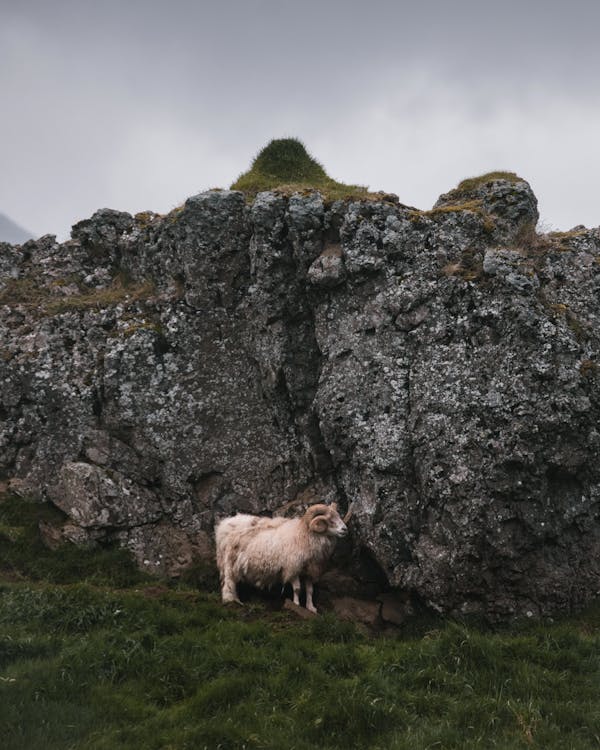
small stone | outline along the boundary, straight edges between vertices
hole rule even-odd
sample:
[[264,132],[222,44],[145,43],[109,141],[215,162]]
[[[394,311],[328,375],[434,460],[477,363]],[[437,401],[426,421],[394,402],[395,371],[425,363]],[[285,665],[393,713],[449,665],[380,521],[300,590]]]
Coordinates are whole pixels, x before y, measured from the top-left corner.
[[369,626],[374,627],[380,623],[380,613],[381,605],[378,601],[364,600],[346,596],[332,599],[332,606],[335,613],[340,619],[361,623]]
[[377,601],[381,602],[381,617],[386,622],[395,625],[402,625],[410,616],[414,615],[414,610],[410,601],[410,597],[406,594],[385,593],[377,596]]
[[296,604],[290,599],[285,599],[283,606],[283,608],[291,612],[300,618],[308,620],[316,618],[318,614]]

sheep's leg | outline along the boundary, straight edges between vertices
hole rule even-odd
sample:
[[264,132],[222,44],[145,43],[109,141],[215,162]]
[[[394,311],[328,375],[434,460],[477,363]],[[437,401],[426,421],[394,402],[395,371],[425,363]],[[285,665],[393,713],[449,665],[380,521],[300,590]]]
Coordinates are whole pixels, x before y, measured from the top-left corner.
[[317,613],[317,610],[313,603],[312,597],[313,593],[313,584],[312,579],[307,577],[305,580],[306,598],[306,609],[314,613]]
[[293,590],[293,603],[298,606],[300,606],[300,600],[299,598],[301,590],[301,586],[300,577],[296,576],[291,582]]
[[236,582],[232,575],[231,568],[226,564],[221,576],[221,585],[222,602],[224,603],[235,602],[239,604],[242,604],[237,594]]
[[238,598],[236,589],[235,582],[225,582],[222,587],[222,602],[227,603],[234,602],[242,605],[242,601]]

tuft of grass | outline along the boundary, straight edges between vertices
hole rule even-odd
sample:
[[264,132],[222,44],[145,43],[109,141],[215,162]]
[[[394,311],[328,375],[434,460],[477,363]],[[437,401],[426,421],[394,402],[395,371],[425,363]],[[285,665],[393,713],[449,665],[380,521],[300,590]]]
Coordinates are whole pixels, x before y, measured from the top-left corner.
[[100,289],[82,290],[80,294],[58,295],[55,290],[41,284],[39,280],[33,277],[25,277],[9,281],[0,294],[0,305],[22,305],[29,309],[33,314],[44,316],[51,316],[72,311],[83,311],[91,309],[99,309],[126,302],[130,303],[148,299],[155,293],[155,285],[149,280],[139,283],[132,283],[120,275],[115,278],[110,286]]
[[526,223],[520,227],[512,243],[511,248],[522,255],[531,257],[542,256],[548,252],[555,251],[564,251],[566,248],[562,246],[558,239],[550,234],[544,234],[537,231],[535,223]]
[[462,193],[469,193],[474,191],[484,185],[495,181],[502,180],[514,183],[526,181],[515,173],[508,171],[493,171],[479,176],[463,179],[455,189]]
[[[549,303],[542,297],[542,301],[548,311],[556,318],[564,318],[565,323],[570,329],[574,335],[576,340],[581,343],[585,342],[590,337],[589,325],[581,321],[568,305],[561,303]],[[594,372],[593,367],[594,363],[589,360],[584,360],[580,369],[580,373],[586,377],[592,377]],[[589,363],[584,366],[584,362]]]
[[473,199],[459,203],[455,203],[434,208],[427,211],[420,212],[422,215],[431,216],[447,213],[466,211],[471,211],[477,213],[481,213],[483,204],[482,200],[478,199]]
[[482,175],[462,180],[459,184],[445,195],[445,202],[455,204],[464,204],[472,200],[479,188],[494,181],[501,180],[507,181],[515,184],[521,182],[525,182],[525,180],[513,172],[505,171],[493,171]]
[[580,373],[584,378],[589,379],[593,379],[597,378],[600,372],[600,368],[597,362],[587,359],[581,361],[579,368]]
[[22,278],[9,279],[0,292],[0,306],[6,305],[27,304],[35,303],[47,292],[43,292],[37,279],[30,277],[20,277]]
[[576,230],[560,231],[552,231],[548,233],[548,236],[552,238],[563,239],[567,239],[580,237],[588,235],[589,230],[585,229],[574,229]]
[[243,191],[253,197],[259,192],[269,190],[277,190],[289,195],[295,192],[302,192],[318,190],[326,200],[351,199],[359,200],[376,194],[369,193],[367,188],[338,182],[329,177],[321,164],[310,155],[301,141],[295,138],[274,139],[258,153],[248,171],[244,173],[231,185],[231,189]]
[[421,217],[436,218],[443,217],[448,214],[464,212],[469,212],[478,215],[482,221],[482,228],[485,233],[489,234],[494,231],[496,225],[492,217],[483,209],[483,203],[482,199],[460,200],[457,198],[457,202],[451,203],[436,207],[427,211],[410,210],[409,219],[414,222],[418,222]]
[[155,287],[153,282],[149,280],[135,284],[128,283],[117,277],[110,286],[104,289],[94,290],[77,295],[65,296],[57,299],[47,300],[43,306],[48,316],[70,311],[83,311],[89,309],[99,309],[103,307],[109,307],[124,302],[130,303],[150,298],[155,292]]
[[483,260],[482,253],[476,248],[472,247],[464,250],[461,254],[460,259],[456,262],[447,264],[442,270],[442,273],[447,276],[455,276],[460,277],[466,281],[472,282],[481,279],[483,275]]
[[301,141],[295,138],[272,139],[267,146],[262,149],[253,161],[250,171],[256,174],[267,176],[276,180],[278,184],[293,182],[316,184],[330,180],[321,164],[310,155]]

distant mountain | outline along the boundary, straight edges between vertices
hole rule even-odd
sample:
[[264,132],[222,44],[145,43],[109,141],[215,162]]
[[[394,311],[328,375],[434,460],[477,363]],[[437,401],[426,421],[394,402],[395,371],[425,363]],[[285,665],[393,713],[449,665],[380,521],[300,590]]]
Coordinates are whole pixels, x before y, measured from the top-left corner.
[[7,242],[13,244],[21,244],[34,237],[32,234],[21,227],[5,215],[0,213],[0,242]]

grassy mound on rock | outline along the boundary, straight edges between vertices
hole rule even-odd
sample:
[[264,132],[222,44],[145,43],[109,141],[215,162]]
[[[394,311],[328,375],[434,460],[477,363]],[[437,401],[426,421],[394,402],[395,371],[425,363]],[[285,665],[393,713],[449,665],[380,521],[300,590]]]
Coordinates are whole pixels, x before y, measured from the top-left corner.
[[231,189],[243,191],[253,196],[262,191],[271,190],[278,190],[288,194],[314,189],[318,189],[326,199],[364,198],[370,195],[366,187],[345,184],[336,181],[329,177],[324,169],[307,151],[303,143],[295,138],[273,139],[254,159],[250,169],[244,173],[232,184]]
[[51,521],[44,506],[0,497],[0,722],[3,750],[84,748],[88,750],[243,749],[405,750],[497,748],[515,750],[531,748],[583,750],[598,746],[600,731],[600,607],[553,624],[530,623],[497,632],[442,619],[415,622],[390,637],[375,639],[328,614],[300,623],[288,611],[273,612],[256,600],[242,608],[222,607],[216,592],[199,591],[187,585],[158,585],[133,571],[112,551],[44,550],[38,540],[38,522]]
[[513,183],[525,182],[525,180],[513,172],[505,171],[494,171],[478,176],[464,179],[444,196],[446,201],[452,200],[458,202],[464,201],[473,197],[480,187],[495,181],[503,180]]
[[481,186],[494,181],[502,180],[515,183],[520,182],[524,182],[524,179],[517,175],[516,173],[508,171],[494,171],[475,177],[467,178],[461,181],[455,189],[463,193],[471,192]]

